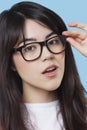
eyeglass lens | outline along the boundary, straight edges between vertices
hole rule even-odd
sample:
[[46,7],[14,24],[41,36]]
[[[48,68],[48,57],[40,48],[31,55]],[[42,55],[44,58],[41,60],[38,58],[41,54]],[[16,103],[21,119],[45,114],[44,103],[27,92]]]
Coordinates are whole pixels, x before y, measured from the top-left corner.
[[64,41],[61,40],[61,37],[57,36],[55,36],[47,40],[42,42],[38,42],[28,43],[28,42],[27,40],[27,44],[25,44],[22,48],[21,46],[21,51],[18,47],[17,50],[20,51],[24,59],[24,60],[28,61],[32,61],[39,58],[40,57],[43,50],[43,46],[45,45],[47,47],[48,51],[49,51],[54,54],[58,54],[64,51],[65,50],[65,46]]

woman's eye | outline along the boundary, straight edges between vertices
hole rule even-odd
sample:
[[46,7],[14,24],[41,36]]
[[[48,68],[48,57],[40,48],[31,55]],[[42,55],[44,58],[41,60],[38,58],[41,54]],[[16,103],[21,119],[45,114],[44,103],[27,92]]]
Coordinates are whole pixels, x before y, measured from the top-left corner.
[[48,43],[51,45],[55,45],[60,43],[61,42],[57,39],[53,40]]
[[26,46],[23,50],[25,52],[31,52],[35,51],[36,47],[35,45],[28,45],[30,46]]

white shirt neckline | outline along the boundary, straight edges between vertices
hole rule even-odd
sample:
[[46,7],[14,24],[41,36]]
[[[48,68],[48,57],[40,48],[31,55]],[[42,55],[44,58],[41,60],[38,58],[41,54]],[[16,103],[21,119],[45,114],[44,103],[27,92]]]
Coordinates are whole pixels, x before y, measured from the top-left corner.
[[[63,123],[62,116],[60,112],[60,110],[59,101],[57,100],[54,101],[46,103],[25,103],[27,109],[30,113],[29,114],[33,125],[38,127],[35,129],[37,130],[60,130],[62,129],[61,126],[63,127]],[[58,116],[57,118],[57,114],[59,112]]]

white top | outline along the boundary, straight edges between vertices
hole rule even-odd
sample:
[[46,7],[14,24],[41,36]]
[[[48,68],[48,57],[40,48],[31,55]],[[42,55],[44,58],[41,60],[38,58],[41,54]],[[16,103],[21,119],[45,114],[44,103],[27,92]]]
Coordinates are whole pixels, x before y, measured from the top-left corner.
[[[25,106],[26,104],[27,109],[29,112],[31,120],[36,129],[34,130],[65,130],[63,127],[63,123],[62,116],[59,109],[59,102],[57,101],[52,101],[54,102],[44,103],[36,103],[32,104],[34,103],[30,104],[26,103]],[[58,116],[57,118],[57,114],[58,112]]]

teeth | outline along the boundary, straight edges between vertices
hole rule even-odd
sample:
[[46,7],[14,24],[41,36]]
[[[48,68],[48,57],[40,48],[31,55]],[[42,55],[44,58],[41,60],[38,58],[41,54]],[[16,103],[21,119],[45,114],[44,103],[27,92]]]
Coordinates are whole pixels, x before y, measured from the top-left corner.
[[51,71],[55,69],[55,67],[53,67],[46,70],[47,71]]

